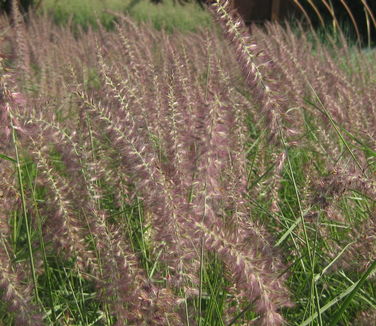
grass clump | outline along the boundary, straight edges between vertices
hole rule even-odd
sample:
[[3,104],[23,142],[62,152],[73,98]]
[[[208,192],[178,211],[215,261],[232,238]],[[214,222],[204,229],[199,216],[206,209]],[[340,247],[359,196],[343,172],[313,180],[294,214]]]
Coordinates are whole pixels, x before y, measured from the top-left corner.
[[214,17],[222,27],[222,37],[213,28],[194,33],[164,33],[147,24],[136,24],[129,16],[121,16],[114,32],[103,29],[82,31],[73,36],[71,29],[56,26],[46,18],[30,17],[29,25],[16,33],[11,27],[6,32],[15,51],[17,70],[2,64],[0,110],[0,181],[0,281],[2,302],[0,316],[9,325],[232,325],[257,324],[271,326],[287,323],[294,325],[353,325],[373,319],[375,306],[375,147],[375,90],[372,83],[375,55],[357,56],[345,46],[336,48],[342,59],[338,61],[324,44],[308,41],[306,33],[296,34],[273,23],[264,29],[252,28],[252,36],[229,8],[229,2],[218,0],[211,8]]

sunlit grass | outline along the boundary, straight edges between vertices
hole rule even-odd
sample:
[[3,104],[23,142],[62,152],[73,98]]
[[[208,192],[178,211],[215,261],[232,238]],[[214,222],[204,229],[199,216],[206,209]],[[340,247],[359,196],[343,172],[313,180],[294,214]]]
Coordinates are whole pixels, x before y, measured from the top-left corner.
[[76,25],[86,28],[90,26],[97,26],[98,21],[107,28],[112,28],[116,18],[111,12],[126,13],[133,17],[137,21],[150,22],[156,29],[163,29],[172,32],[173,30],[188,31],[194,31],[198,28],[205,28],[212,24],[210,15],[204,10],[194,3],[186,4],[184,7],[170,0],[166,0],[161,4],[156,5],[147,0],[69,0],[45,0],[42,4],[42,9],[52,14],[56,22],[60,24],[71,22]]

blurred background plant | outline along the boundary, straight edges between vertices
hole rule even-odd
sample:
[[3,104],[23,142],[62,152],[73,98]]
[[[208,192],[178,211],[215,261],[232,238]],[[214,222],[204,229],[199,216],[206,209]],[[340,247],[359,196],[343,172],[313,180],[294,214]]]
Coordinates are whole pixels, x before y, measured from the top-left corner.
[[[50,14],[58,24],[72,24],[86,29],[90,26],[97,26],[100,22],[106,29],[113,29],[116,16],[111,12],[126,13],[131,16],[137,21],[149,21],[158,29],[164,29],[170,32],[176,29],[188,31],[193,31],[201,27],[205,28],[211,24],[211,18],[205,9],[207,0],[20,0],[21,11],[25,13],[31,9]],[[246,23],[254,23],[278,19],[282,22],[285,18],[291,23],[303,20],[316,30],[321,37],[330,35],[334,38],[340,39],[342,32],[347,39],[365,46],[372,46],[376,41],[376,1],[356,0],[231,0],[232,7],[237,9]],[[0,8],[10,14],[11,0],[0,0]]]
[[111,29],[116,18],[111,12],[126,13],[131,16],[137,21],[150,21],[153,26],[158,29],[164,29],[170,32],[176,30],[193,31],[200,27],[207,27],[211,22],[210,15],[201,7],[195,3],[190,3],[183,6],[172,0],[168,0],[161,4],[156,4],[146,0],[48,0],[44,0],[41,9],[51,14],[57,24],[65,24],[69,22],[80,25],[85,28],[89,26],[97,26],[98,21],[105,27]]

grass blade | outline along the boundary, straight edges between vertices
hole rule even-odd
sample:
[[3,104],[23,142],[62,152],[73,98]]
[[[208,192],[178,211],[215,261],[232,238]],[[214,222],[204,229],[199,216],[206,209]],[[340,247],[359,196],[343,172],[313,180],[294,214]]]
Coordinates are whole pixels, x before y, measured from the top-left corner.
[[376,269],[376,260],[374,260],[372,264],[369,267],[364,273],[358,282],[356,282],[354,287],[346,298],[337,312],[329,325],[330,326],[335,326],[338,322],[353,298],[367,279],[370,274]]

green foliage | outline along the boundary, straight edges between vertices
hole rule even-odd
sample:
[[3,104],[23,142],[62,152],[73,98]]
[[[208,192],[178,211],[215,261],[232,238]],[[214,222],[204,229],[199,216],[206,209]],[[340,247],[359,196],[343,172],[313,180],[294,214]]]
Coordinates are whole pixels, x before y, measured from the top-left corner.
[[65,24],[71,21],[75,25],[85,28],[92,26],[97,26],[98,21],[108,29],[112,28],[116,18],[112,13],[115,12],[122,13],[127,13],[138,21],[151,22],[154,27],[158,29],[164,29],[170,32],[174,30],[193,31],[198,28],[210,26],[211,22],[210,15],[196,4],[187,4],[184,7],[178,4],[174,4],[172,0],[166,1],[162,4],[157,5],[145,0],[134,1],[130,0],[79,0],[45,0],[43,3],[43,9],[52,14],[55,21],[59,24]]
[[198,28],[208,27],[211,23],[211,19],[208,13],[203,10],[196,4],[188,4],[183,7],[182,6],[173,4],[172,0],[164,1],[164,4],[154,5],[147,1],[138,1],[136,5],[132,6],[129,6],[129,14],[137,20],[145,21],[149,21],[158,29],[164,29],[170,32],[174,30],[194,31]]

